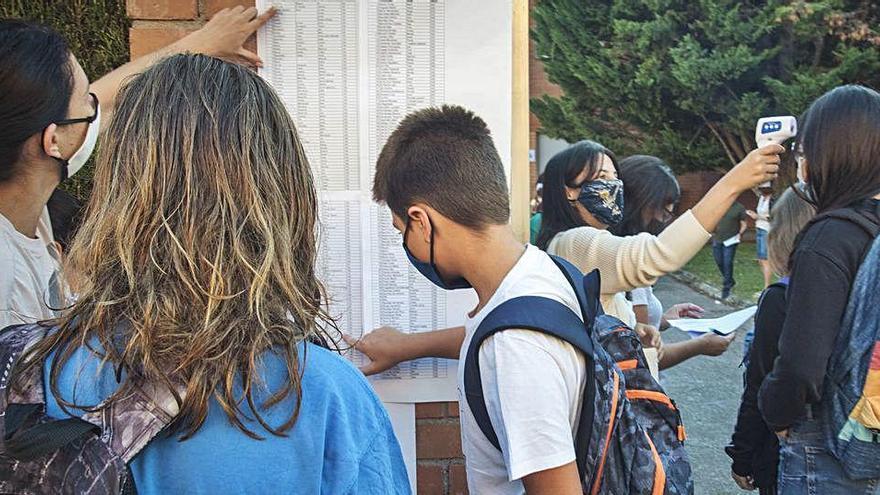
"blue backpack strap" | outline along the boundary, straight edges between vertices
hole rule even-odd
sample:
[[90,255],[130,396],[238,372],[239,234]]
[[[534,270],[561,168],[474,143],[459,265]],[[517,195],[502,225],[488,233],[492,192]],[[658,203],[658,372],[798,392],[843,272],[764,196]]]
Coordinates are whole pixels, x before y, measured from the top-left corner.
[[574,290],[579,302],[584,320],[588,325],[591,330],[593,320],[604,313],[603,309],[600,303],[601,277],[597,268],[586,275],[583,275],[578,268],[568,261],[560,257],[551,254],[550,257],[562,272]]
[[[484,399],[479,364],[479,350],[483,342],[489,337],[500,331],[511,329],[534,330],[564,340],[583,353],[588,363],[587,367],[591,370],[594,351],[592,339],[578,315],[567,306],[552,299],[536,296],[523,296],[506,301],[491,311],[481,323],[473,336],[467,351],[464,366],[464,378],[465,394],[468,405],[480,429],[493,446],[501,450],[497,435],[491,423]],[[587,430],[591,427],[592,415],[588,410],[582,410],[579,430]]]

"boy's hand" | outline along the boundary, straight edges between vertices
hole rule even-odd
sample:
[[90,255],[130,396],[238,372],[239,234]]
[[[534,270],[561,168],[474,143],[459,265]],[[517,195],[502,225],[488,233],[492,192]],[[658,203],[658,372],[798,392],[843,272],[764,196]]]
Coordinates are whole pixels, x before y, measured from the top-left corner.
[[258,55],[242,47],[247,39],[276,14],[276,9],[270,8],[259,16],[257,9],[252,7],[246,9],[240,5],[231,9],[227,8],[216,13],[204,27],[182,39],[178,43],[180,51],[186,51],[229,59],[238,59],[257,67],[262,67],[262,61]]
[[402,362],[411,358],[406,351],[407,334],[390,327],[382,327],[364,335],[360,340],[344,334],[343,338],[345,342],[367,356],[372,361],[361,367],[361,371],[367,376],[380,373]]

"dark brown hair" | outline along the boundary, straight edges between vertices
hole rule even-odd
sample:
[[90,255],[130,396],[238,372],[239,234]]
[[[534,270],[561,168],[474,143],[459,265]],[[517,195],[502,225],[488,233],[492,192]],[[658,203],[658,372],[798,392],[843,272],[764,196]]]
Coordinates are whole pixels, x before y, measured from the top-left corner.
[[808,188],[812,198],[808,199],[820,213],[848,206],[856,202],[872,197],[880,192],[880,95],[874,90],[860,85],[846,85],[832,89],[812,103],[801,119],[803,124],[798,137],[798,145],[802,147],[809,171]]
[[549,161],[544,172],[542,195],[543,207],[540,232],[537,239],[537,246],[545,251],[554,237],[561,232],[587,225],[576,209],[567,198],[565,187],[579,188],[582,184],[575,183],[578,176],[587,168],[587,182],[593,179],[601,170],[602,155],[609,156],[616,170],[619,170],[617,159],[613,153],[601,144],[588,140],[582,140],[555,154]]
[[378,158],[372,194],[376,201],[386,203],[394,214],[405,219],[407,208],[417,202],[424,202],[457,224],[476,229],[489,225],[499,225],[508,223],[510,212],[507,183],[502,163],[486,123],[472,112],[459,106],[445,106],[438,108],[428,108],[409,114],[389,137]]
[[[19,377],[48,360],[51,371],[46,386],[64,409],[105,410],[140,386],[165,387],[174,394],[180,411],[172,427],[188,438],[202,426],[215,399],[232,424],[253,438],[261,437],[248,424],[252,419],[272,435],[285,435],[295,424],[302,398],[301,379],[306,350],[300,344],[334,325],[323,308],[323,288],[316,276],[318,200],[310,168],[292,120],[274,90],[254,72],[237,65],[202,55],[177,55],[160,62],[129,81],[121,91],[107,133],[113,137],[100,149],[95,170],[95,186],[80,230],[70,247],[69,268],[77,275],[76,302],[58,323],[58,329],[29,350]],[[61,371],[84,344],[113,366],[121,380],[118,389],[101,404],[80,404],[62,397]],[[284,363],[287,379],[270,388],[263,378],[263,358],[271,353]],[[286,422],[270,426],[264,419],[265,410],[285,401]],[[86,387],[93,378],[82,372],[77,377]],[[258,402],[257,389],[269,396]]]

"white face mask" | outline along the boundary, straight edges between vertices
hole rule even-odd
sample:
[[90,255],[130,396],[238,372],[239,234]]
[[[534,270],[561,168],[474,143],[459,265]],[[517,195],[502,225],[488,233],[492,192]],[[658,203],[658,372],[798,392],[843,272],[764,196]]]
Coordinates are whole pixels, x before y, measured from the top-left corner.
[[95,120],[89,124],[86,137],[77,151],[67,160],[62,160],[62,166],[65,170],[62,173],[62,180],[76,174],[85,164],[91,156],[95,148],[100,128],[100,119],[101,117],[100,106],[98,106]]

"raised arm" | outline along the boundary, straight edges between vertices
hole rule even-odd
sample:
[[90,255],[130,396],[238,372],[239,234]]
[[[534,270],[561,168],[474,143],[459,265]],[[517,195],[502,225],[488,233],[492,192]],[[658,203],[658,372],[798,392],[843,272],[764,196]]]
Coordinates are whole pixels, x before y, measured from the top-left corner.
[[602,283],[601,292],[607,294],[628,291],[635,288],[653,285],[659,277],[682,268],[706,244],[719,221],[741,193],[762,182],[774,178],[778,172],[779,154],[785,149],[778,145],[769,145],[753,151],[741,162],[717,182],[695,206],[672,223],[657,236],[644,233],[635,236],[617,237],[606,231],[588,227],[581,227],[562,233],[551,245],[552,251],[573,263],[585,273],[598,268],[601,274]]
[[110,115],[114,109],[116,96],[125,80],[134,74],[141,72],[164,57],[178,53],[200,53],[217,57],[242,61],[259,67],[262,62],[257,55],[243,47],[244,42],[276,13],[271,8],[259,16],[256,9],[239,6],[234,8],[221,10],[203,27],[174,43],[149,54],[140,57],[117,68],[91,84],[91,89],[98,97],[103,115],[101,120],[102,130],[110,121]]

